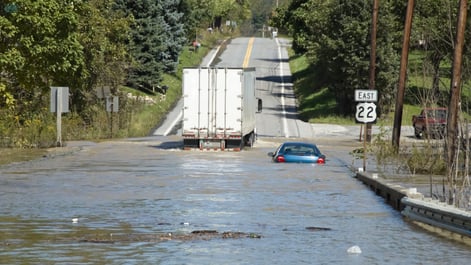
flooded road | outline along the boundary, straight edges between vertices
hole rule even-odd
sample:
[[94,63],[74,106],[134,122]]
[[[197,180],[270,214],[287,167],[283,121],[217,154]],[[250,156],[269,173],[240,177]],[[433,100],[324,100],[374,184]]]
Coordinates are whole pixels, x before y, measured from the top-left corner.
[[[349,168],[351,146],[322,142],[318,145],[328,158],[325,165],[273,164],[265,153],[273,150],[282,139],[260,139],[254,148],[239,152],[181,151],[178,140],[153,137],[148,138],[99,143],[75,143],[81,150],[66,154],[0,167],[0,264],[467,264],[471,258],[471,249],[467,246],[428,233],[404,221],[402,217],[366,187],[354,178]],[[198,231],[214,232],[216,236],[203,237],[193,236]],[[346,251],[353,246],[360,246],[361,253],[353,254]],[[239,233],[244,236],[239,238],[225,237]]]

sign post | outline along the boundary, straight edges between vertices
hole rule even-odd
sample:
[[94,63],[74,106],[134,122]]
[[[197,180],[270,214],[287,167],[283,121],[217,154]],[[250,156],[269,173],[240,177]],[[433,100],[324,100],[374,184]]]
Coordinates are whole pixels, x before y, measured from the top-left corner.
[[61,113],[69,111],[69,104],[68,100],[69,94],[69,87],[51,87],[50,100],[50,112],[56,112],[56,124],[57,132],[56,147],[62,147],[61,128]]
[[377,118],[376,107],[375,103],[378,99],[378,94],[377,90],[355,90],[355,101],[359,102],[356,107],[355,119],[357,123],[362,123],[362,128],[365,127],[364,133],[363,160],[363,171],[366,171],[366,144],[367,134],[366,125],[370,123],[375,123]]
[[119,110],[119,97],[117,96],[107,96],[106,99],[106,108],[107,112],[110,112],[110,138],[114,137],[113,136],[113,112],[118,112]]

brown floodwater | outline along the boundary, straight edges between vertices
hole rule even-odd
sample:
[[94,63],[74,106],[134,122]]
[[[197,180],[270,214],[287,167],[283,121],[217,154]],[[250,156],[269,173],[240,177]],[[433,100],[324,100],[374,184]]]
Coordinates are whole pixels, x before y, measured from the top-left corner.
[[[353,177],[351,168],[362,162],[350,158],[351,146],[329,142],[318,142],[319,148],[328,156],[326,165],[276,164],[271,162],[266,153],[274,150],[283,139],[259,139],[254,148],[236,152],[198,151],[183,151],[177,138],[151,137],[94,144],[79,142],[68,144],[68,151],[61,155],[47,156],[31,161],[0,166],[0,264],[7,264],[442,264],[467,264],[471,258],[470,247],[429,233],[405,221],[400,214]],[[349,253],[348,249],[354,246],[360,247],[361,253]]]

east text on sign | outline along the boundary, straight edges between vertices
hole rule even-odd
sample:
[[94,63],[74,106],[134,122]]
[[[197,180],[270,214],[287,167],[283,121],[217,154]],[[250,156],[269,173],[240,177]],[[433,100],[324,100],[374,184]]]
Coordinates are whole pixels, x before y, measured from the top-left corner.
[[378,91],[376,90],[355,90],[355,101],[362,102],[377,102],[378,98]]

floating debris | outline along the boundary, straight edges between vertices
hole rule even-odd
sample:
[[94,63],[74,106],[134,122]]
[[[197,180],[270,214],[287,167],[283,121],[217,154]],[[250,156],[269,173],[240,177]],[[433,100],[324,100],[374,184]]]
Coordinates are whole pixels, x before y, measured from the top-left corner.
[[347,249],[347,253],[352,254],[361,254],[362,252],[361,248],[359,246],[355,245]]
[[306,227],[306,230],[313,231],[329,231],[333,229],[329,228],[323,227],[318,227],[312,226],[310,227]]
[[219,233],[215,230],[196,230],[191,232],[193,234],[215,234]]
[[89,243],[110,244],[114,244],[114,241],[112,240],[108,240],[92,239],[82,239],[84,240],[79,240],[79,243]]
[[107,236],[100,237],[95,235],[94,237],[90,239],[84,238],[79,240],[80,243],[86,243],[109,244],[131,242],[161,242],[173,240],[186,241],[200,240],[221,239],[236,239],[245,238],[258,239],[263,237],[259,234],[254,233],[234,232],[219,232],[215,230],[196,230],[189,233],[171,233],[171,232],[151,234],[127,234],[117,235],[116,233],[111,235],[111,237]]

